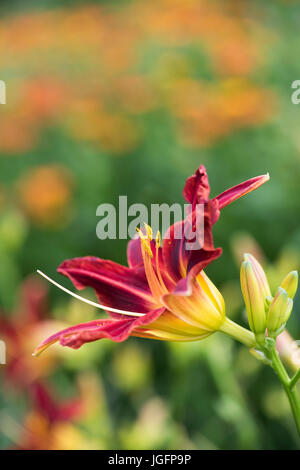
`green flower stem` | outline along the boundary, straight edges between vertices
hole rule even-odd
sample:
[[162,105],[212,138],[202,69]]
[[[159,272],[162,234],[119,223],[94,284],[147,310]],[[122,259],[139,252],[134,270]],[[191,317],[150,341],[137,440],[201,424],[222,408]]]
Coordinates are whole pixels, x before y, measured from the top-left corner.
[[226,317],[219,330],[222,332],[237,340],[250,348],[256,347],[257,349],[262,350],[266,357],[270,362],[271,367],[273,368],[283,386],[289,401],[293,415],[299,435],[300,437],[300,400],[295,386],[300,377],[300,368],[291,379],[288,374],[280,358],[276,348],[276,342],[270,338],[266,338],[265,346],[257,344],[254,333],[242,327]]
[[219,329],[222,332],[230,336],[236,340],[237,340],[245,345],[250,348],[254,347],[256,343],[255,337],[253,333],[247,329],[244,328],[239,325],[228,318],[226,316],[224,321]]
[[300,378],[300,367],[297,372],[295,374],[291,379],[290,386],[291,389],[293,389]]
[[297,380],[295,380],[295,376],[299,375],[299,370],[291,380],[281,361],[276,348],[275,341],[274,346],[270,348],[266,354],[268,354],[270,359],[272,363],[272,366],[278,377],[283,386],[289,401],[292,411],[299,435],[300,437],[300,401],[298,396],[297,391],[294,386]]

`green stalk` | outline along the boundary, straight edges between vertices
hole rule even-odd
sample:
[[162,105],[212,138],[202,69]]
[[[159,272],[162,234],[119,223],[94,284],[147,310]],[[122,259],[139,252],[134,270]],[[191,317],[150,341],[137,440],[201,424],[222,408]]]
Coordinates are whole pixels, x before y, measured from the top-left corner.
[[250,348],[256,347],[260,350],[264,352],[265,356],[270,360],[270,364],[277,375],[284,389],[289,401],[299,436],[300,436],[300,400],[295,386],[300,377],[300,368],[296,373],[291,380],[280,358],[276,348],[276,342],[271,338],[266,338],[266,342],[264,346],[260,344],[258,345],[256,341],[255,336],[251,331],[242,327],[226,317],[219,330]]
[[295,379],[294,378],[291,380],[277,352],[275,342],[273,347],[269,349],[269,357],[272,363],[272,366],[279,379],[282,384],[288,398],[299,435],[300,437],[300,401],[297,392],[296,388],[294,387],[295,383]]
[[298,370],[295,374],[291,379],[290,386],[291,389],[295,387],[296,384],[300,378],[300,369],[298,369]]
[[224,321],[219,329],[222,332],[237,340],[245,345],[250,348],[254,347],[256,343],[255,337],[253,333],[247,329],[242,327],[233,321],[226,317]]

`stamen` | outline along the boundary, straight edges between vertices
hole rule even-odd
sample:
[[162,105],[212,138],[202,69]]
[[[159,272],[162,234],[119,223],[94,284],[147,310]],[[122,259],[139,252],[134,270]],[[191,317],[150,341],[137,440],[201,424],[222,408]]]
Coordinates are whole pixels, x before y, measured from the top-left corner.
[[156,237],[156,246],[159,248],[161,244],[161,238],[160,231],[158,231]]
[[142,255],[144,264],[145,272],[150,289],[153,296],[156,300],[160,303],[161,296],[167,292],[164,286],[162,286],[159,278],[156,273],[151,260],[153,257],[152,248],[151,250],[150,242],[152,239],[152,229],[145,223],[145,229],[148,235],[146,235],[138,228],[136,229],[139,235],[141,240],[142,250]]
[[155,244],[156,252],[155,260],[157,276],[160,283],[165,293],[168,293],[168,291],[165,285],[161,272],[159,264],[159,251],[161,236],[160,238],[160,233],[158,230],[156,237],[156,246]]
[[144,223],[145,228],[147,233],[147,236],[148,240],[152,240],[153,236],[152,234],[152,230],[150,226],[148,224]]
[[144,314],[146,313],[142,313],[126,311],[110,307],[105,306],[89,300],[84,298],[62,286],[42,272],[43,271],[37,270],[37,272],[51,283],[60,289],[64,291],[75,298],[95,307],[104,310],[125,315],[133,316],[137,316],[137,317],[146,315]]
[[[151,259],[153,256],[153,254],[150,246],[149,239],[149,238],[144,235],[142,231],[138,228],[136,228],[136,230],[139,236],[140,236],[141,242],[146,251],[150,257]],[[151,238],[150,239],[151,241]]]

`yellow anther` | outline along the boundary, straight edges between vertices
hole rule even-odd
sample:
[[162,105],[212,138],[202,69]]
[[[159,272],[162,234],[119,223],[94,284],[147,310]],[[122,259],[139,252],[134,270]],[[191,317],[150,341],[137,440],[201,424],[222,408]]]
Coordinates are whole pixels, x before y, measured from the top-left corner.
[[142,244],[144,247],[146,251],[152,259],[153,255],[149,242],[149,240],[145,239],[141,239]]
[[152,230],[150,226],[148,224],[144,223],[144,226],[146,230],[147,238],[150,240],[152,240],[153,236],[152,234]]
[[161,235],[159,231],[158,231],[156,235],[156,247],[160,247],[161,241]]
[[142,231],[138,228],[136,228],[136,230],[139,236],[140,236],[142,247],[148,254],[152,259],[153,255],[150,245],[148,237],[145,236]]

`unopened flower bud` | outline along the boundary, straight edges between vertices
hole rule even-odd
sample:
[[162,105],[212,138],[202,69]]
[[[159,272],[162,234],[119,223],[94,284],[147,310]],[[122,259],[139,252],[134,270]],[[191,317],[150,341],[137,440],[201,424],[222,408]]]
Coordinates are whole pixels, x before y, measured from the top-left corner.
[[265,300],[265,304],[267,308],[267,310],[268,310],[273,300],[273,297],[271,296],[267,296]]
[[281,287],[287,292],[289,299],[293,299],[296,293],[298,285],[298,272],[296,271],[292,271],[285,277],[280,286]]
[[289,317],[291,313],[293,306],[293,301],[289,297],[287,292],[281,287],[279,287],[275,296],[270,306],[269,311],[267,317],[267,325],[268,335],[271,337],[276,338],[278,334],[282,332]]
[[258,262],[254,256],[248,253],[244,253],[244,261],[248,261],[250,262],[252,266],[261,288],[263,294],[265,299],[265,307],[267,307],[268,300],[269,299],[266,299],[271,297],[271,293],[268,281],[265,273],[262,267],[259,262]]
[[[265,302],[266,285],[262,285],[261,281],[262,277],[260,271],[254,268],[252,261],[248,260],[242,263],[240,276],[241,280],[241,287],[247,312],[249,324],[251,329],[254,333],[258,342],[260,343],[264,341],[266,325]],[[259,264],[260,269],[262,269]]]

